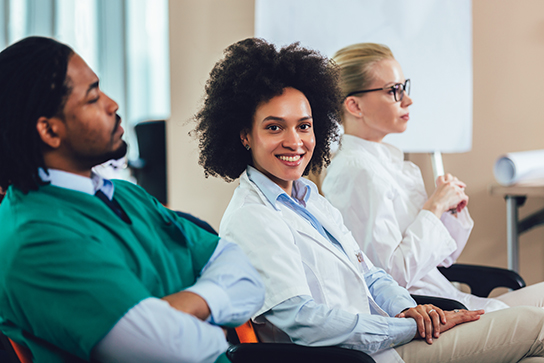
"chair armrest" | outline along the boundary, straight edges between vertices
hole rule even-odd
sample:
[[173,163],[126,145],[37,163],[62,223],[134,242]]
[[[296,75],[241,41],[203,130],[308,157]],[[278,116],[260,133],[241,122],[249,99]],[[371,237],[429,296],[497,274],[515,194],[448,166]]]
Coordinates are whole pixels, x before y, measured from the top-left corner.
[[7,362],[20,362],[20,361],[15,351],[9,340],[4,334],[0,332],[0,343],[5,354],[3,355],[7,356],[8,360]]
[[475,265],[455,264],[447,268],[439,267],[439,271],[449,280],[455,282],[459,282],[467,284],[470,288],[472,294],[481,297],[487,297],[494,288],[500,287],[504,287],[516,290],[525,287],[526,285],[522,277],[514,271],[500,268]]
[[215,230],[210,224],[203,220],[188,213],[179,211],[174,211],[177,215],[185,219],[186,219],[195,224],[199,227],[215,235],[219,235],[218,234]]
[[459,309],[466,309],[468,310],[466,306],[460,302],[456,300],[445,298],[437,297],[422,295],[415,295],[411,294],[412,298],[416,301],[418,305],[432,304],[438,307],[443,310],[448,311]]
[[310,347],[287,343],[247,343],[232,346],[228,348],[226,355],[232,363],[299,363],[310,362],[314,363],[327,362],[358,363],[374,363],[375,361],[367,354],[361,351],[331,346],[323,347]]

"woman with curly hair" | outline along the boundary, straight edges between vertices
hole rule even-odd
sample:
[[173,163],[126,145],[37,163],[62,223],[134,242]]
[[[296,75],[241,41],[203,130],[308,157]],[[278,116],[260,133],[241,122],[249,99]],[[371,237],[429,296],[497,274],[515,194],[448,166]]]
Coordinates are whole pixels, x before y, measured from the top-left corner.
[[[495,318],[480,317],[483,311],[443,311],[434,305],[417,305],[407,292],[382,270],[375,267],[362,252],[346,227],[338,210],[319,194],[315,185],[302,177],[311,170],[318,171],[329,162],[329,144],[337,135],[336,123],[341,103],[336,67],[318,53],[293,44],[279,50],[262,39],[247,39],[227,47],[224,58],[215,65],[206,86],[205,104],[196,117],[201,150],[200,161],[206,174],[223,177],[227,181],[241,179],[220,224],[220,235],[239,244],[260,273],[266,288],[265,303],[253,318],[259,338],[265,342],[291,342],[309,346],[338,345],[363,351],[372,355],[377,362],[403,362],[439,361],[441,357],[453,357],[452,361],[482,361],[505,362],[517,361],[525,356],[542,354],[544,310],[531,308],[516,308],[515,312],[502,313],[500,321],[509,327],[517,324],[524,327],[523,333],[499,328]],[[495,345],[500,337],[508,340],[509,344],[501,342],[490,354],[488,341]],[[475,320],[479,321],[449,331],[453,326]],[[442,338],[434,340],[447,331]]]

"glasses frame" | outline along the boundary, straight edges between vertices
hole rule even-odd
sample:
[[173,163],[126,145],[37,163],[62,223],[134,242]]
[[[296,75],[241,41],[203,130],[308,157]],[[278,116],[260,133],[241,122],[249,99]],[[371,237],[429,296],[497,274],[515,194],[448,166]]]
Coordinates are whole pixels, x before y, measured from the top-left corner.
[[[406,93],[410,96],[410,79],[406,79],[404,83],[397,83],[391,86],[380,88],[365,90],[356,91],[349,93],[345,98],[355,95],[355,94],[372,92],[386,90],[394,90],[394,96],[395,102],[399,102],[403,100],[405,92]],[[399,99],[397,99],[397,90],[401,88],[403,90],[400,94]]]

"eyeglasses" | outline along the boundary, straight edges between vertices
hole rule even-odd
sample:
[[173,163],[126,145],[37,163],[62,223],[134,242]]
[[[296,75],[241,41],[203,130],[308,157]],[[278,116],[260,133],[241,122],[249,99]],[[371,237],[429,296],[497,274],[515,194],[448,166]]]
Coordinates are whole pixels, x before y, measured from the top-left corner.
[[410,93],[410,79],[407,79],[404,84],[400,83],[395,84],[392,86],[367,90],[363,90],[357,91],[352,92],[347,95],[346,98],[353,95],[361,93],[365,93],[384,90],[389,90],[393,91],[395,101],[398,102],[402,101],[405,93],[409,95]]

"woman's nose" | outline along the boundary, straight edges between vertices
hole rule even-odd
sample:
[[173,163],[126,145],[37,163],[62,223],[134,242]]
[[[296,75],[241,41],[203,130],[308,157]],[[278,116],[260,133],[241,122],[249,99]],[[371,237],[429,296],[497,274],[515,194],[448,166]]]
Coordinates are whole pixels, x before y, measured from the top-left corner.
[[299,147],[302,146],[302,141],[300,137],[300,136],[296,130],[289,130],[286,135],[286,136],[283,141],[283,146],[287,148],[289,148],[295,150]]
[[410,106],[413,102],[412,98],[411,98],[405,91],[404,96],[401,102],[402,107],[406,107]]

